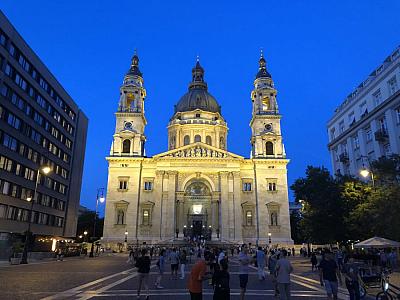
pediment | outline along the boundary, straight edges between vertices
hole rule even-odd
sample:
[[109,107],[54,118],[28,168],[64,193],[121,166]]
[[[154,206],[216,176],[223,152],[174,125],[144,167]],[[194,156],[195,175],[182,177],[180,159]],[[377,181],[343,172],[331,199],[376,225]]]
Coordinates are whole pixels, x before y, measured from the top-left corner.
[[216,158],[243,159],[243,157],[238,155],[209,145],[201,142],[191,144],[175,149],[155,155],[154,158],[169,158],[167,157],[176,158],[186,158],[190,159],[195,158],[195,159],[208,158]]
[[115,202],[114,201],[114,205],[118,207],[126,206],[130,205],[128,204],[130,203],[124,200],[120,200]]
[[274,201],[271,201],[267,203],[266,204],[267,207],[272,207],[270,208],[275,207],[280,207],[280,204],[279,203]]

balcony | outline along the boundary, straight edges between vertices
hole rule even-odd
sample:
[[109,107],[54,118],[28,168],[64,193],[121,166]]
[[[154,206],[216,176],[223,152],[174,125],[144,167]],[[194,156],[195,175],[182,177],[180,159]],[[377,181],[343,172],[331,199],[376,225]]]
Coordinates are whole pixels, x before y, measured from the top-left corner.
[[387,141],[389,137],[386,129],[380,128],[382,129],[377,130],[374,134],[375,136],[375,140],[382,143],[382,142],[386,142]]
[[142,112],[141,108],[133,108],[129,107],[127,108],[119,107],[118,112],[131,113],[140,113]]
[[342,152],[339,156],[339,161],[345,164],[349,162],[349,158],[347,153],[345,151],[343,154]]

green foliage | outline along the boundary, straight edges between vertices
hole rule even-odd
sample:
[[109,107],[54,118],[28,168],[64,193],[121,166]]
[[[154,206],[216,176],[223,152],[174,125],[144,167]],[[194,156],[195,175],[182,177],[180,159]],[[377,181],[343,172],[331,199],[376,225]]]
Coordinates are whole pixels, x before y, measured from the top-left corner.
[[400,161],[399,156],[393,156],[389,158],[381,158],[371,164],[376,179],[374,188],[370,183],[366,183],[354,178],[341,176],[334,179],[325,168],[309,166],[306,171],[306,177],[297,179],[291,187],[295,194],[296,201],[303,200],[303,208],[300,216],[290,216],[293,223],[292,234],[293,239],[300,239],[300,242],[331,243],[344,241],[349,239],[353,240],[369,238],[373,236],[380,236],[400,241],[400,188],[399,179]]

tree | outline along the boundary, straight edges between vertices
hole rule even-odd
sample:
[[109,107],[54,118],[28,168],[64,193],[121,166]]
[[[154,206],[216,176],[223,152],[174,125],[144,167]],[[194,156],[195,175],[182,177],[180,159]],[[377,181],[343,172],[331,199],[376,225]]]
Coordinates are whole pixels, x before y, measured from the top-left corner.
[[[84,231],[88,231],[88,238],[93,237],[94,221],[95,216],[95,212],[93,211],[87,211],[80,216],[78,217],[77,232],[77,236],[82,235]],[[96,237],[101,237],[103,234],[103,230],[104,218],[99,218],[98,214],[97,213],[96,227],[96,231],[95,233]]]
[[302,216],[300,212],[296,210],[295,210],[290,213],[291,234],[292,239],[293,239],[295,244],[299,244],[304,242],[306,241],[305,234],[303,230],[302,221]]
[[394,154],[389,157],[381,157],[377,160],[373,161],[371,164],[372,171],[373,171],[376,183],[380,185],[384,185],[399,184],[400,182],[400,155]]
[[325,167],[316,167],[308,166],[306,170],[306,177],[297,179],[291,187],[295,194],[296,201],[303,200],[304,206],[302,214],[303,218],[300,223],[306,239],[310,242],[325,243],[333,243],[337,241],[341,241],[345,235],[345,229],[344,212],[345,206],[342,200],[340,188],[338,184]]

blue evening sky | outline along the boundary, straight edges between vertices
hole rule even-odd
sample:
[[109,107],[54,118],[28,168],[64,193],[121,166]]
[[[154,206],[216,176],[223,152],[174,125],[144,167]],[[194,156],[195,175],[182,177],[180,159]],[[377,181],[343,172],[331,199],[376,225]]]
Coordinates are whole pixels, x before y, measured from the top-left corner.
[[400,1],[373,1],[163,1],[27,1],[1,0],[0,7],[27,42],[49,68],[89,118],[89,126],[81,200],[82,205],[94,208],[97,188],[107,186],[107,163],[105,159],[109,152],[115,123],[114,115],[119,99],[119,87],[128,68],[133,51],[137,47],[148,96],[146,100],[147,136],[146,152],[149,156],[167,150],[167,123],[173,112],[173,106],[187,90],[196,56],[200,56],[209,90],[222,107],[222,113],[229,125],[228,144],[229,151],[248,157],[250,152],[250,131],[251,105],[250,94],[257,69],[260,48],[264,49],[267,65],[278,90],[278,104],[281,111],[284,142],[290,160],[288,178],[290,184],[303,174],[307,165],[331,167],[327,144],[326,124],[334,110],[353,89],[399,45],[400,21]]

